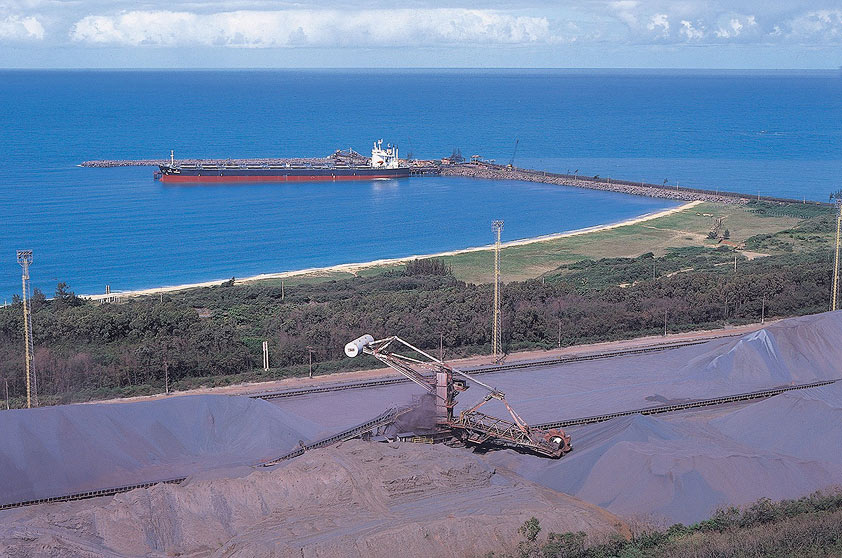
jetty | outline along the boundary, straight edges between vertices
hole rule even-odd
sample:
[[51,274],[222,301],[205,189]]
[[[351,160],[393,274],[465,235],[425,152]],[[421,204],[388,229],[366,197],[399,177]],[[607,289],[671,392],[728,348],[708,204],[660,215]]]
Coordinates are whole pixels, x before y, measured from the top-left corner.
[[799,203],[824,206],[833,205],[826,202],[785,198],[770,196],[752,195],[724,190],[681,187],[677,185],[657,184],[614,179],[609,177],[572,175],[506,166],[480,161],[472,161],[456,164],[442,164],[440,174],[444,176],[457,176],[498,180],[514,180],[544,183],[615,192],[649,197],[687,201],[703,201],[730,204],[745,204],[751,201],[763,201],[775,203]]
[[[683,187],[678,185],[648,183],[643,181],[632,181],[607,177],[566,174],[497,164],[475,159],[457,162],[445,158],[440,160],[401,160],[401,164],[410,167],[410,175],[418,177],[429,176],[440,176],[463,177],[496,180],[512,180],[543,183],[614,192],[650,197],[683,201],[703,201],[730,204],[745,204],[751,201],[763,201],[775,203],[798,203],[825,206],[832,205],[825,202],[741,193],[720,189]],[[184,165],[243,167],[264,165],[319,166],[350,164],[365,164],[370,159],[352,150],[336,152],[326,157],[212,159],[178,159],[178,163]],[[139,159],[135,160],[91,160],[83,162],[78,166],[100,168],[136,166],[155,167],[172,163],[167,159]]]

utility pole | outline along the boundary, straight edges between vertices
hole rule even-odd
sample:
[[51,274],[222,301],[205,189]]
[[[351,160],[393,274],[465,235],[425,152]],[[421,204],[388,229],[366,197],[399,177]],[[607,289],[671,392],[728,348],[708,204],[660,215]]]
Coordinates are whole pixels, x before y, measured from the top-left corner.
[[735,255],[734,258],[734,273],[738,272],[737,271],[737,255]]
[[166,341],[163,346],[163,369],[165,376],[165,395],[169,395],[169,387],[168,364],[168,351],[169,347]]
[[34,344],[32,334],[32,327],[31,306],[28,301],[29,283],[30,278],[29,273],[29,267],[33,262],[33,255],[32,250],[17,250],[17,260],[22,268],[22,300],[24,320],[25,346],[25,369],[26,375],[27,409],[33,406],[38,406],[37,393],[37,386],[33,364],[34,348]]
[[440,345],[439,356],[439,360],[443,362],[443,332],[440,332]]
[[664,319],[664,337],[668,336],[667,335],[667,316],[668,312],[665,308]]
[[268,371],[269,369],[268,341],[264,340],[262,344],[263,354],[263,367],[264,371]]
[[765,304],[766,296],[764,293],[762,300],[761,320],[761,324],[765,324]]
[[492,338],[492,351],[495,361],[502,358],[502,327],[501,310],[500,287],[500,259],[501,233],[503,226],[503,220],[493,220],[492,225],[493,229],[496,233],[494,267],[494,300]]
[[313,347],[309,345],[307,347],[309,359],[309,378],[313,378],[312,367],[312,361]]
[[561,318],[559,315],[558,322],[558,329],[557,344],[557,348],[561,348]]
[[8,379],[4,377],[5,389],[6,409],[7,410],[11,409],[10,408],[9,402],[8,383]]
[[282,286],[281,284],[282,290],[282,295],[281,300],[284,301],[285,297],[285,286],[284,279],[282,279]]

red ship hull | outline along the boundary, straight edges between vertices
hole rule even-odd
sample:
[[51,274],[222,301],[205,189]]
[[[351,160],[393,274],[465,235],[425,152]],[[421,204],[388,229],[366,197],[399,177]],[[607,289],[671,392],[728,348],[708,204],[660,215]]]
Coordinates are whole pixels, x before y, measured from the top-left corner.
[[343,181],[402,178],[409,175],[402,176],[388,175],[372,175],[364,176],[360,175],[346,176],[339,175],[337,176],[240,176],[234,175],[214,176],[210,175],[196,176],[182,175],[162,174],[160,181],[167,183],[243,183],[266,182],[306,182],[329,181]]
[[405,178],[410,175],[410,168],[376,169],[366,167],[356,168],[306,168],[296,167],[281,169],[257,168],[206,168],[161,166],[160,180],[166,183],[219,183],[294,182],[339,181]]

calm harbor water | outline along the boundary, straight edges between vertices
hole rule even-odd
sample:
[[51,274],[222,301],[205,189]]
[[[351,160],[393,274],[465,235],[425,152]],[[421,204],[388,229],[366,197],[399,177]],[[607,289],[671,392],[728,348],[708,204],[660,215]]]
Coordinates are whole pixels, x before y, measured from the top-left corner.
[[647,181],[724,189],[819,200],[837,188],[842,150],[842,81],[836,73],[762,74],[633,73],[538,71],[209,71],[41,72],[0,72],[0,106],[4,107],[0,138],[0,208],[0,298],[9,298],[21,288],[14,249],[34,249],[33,284],[51,294],[57,281],[66,281],[78,292],[151,287],[462,248],[491,242],[490,220],[505,219],[504,239],[522,238],[611,222],[675,205],[661,200],[532,184],[439,178],[412,179],[393,182],[239,186],[167,186],[152,180],[151,168],[85,169],[75,166],[85,159],[166,157],[172,148],[182,157],[315,156],[351,146],[365,153],[373,139],[382,137],[419,157],[440,157],[458,146],[466,156],[475,153],[507,163],[518,137],[517,165]]

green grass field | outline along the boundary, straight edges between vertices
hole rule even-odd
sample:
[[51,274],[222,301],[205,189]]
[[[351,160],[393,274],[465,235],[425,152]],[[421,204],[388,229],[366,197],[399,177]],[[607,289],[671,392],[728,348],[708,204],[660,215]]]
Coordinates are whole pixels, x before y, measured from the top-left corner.
[[[700,246],[716,247],[719,243],[706,238],[714,223],[714,218],[723,217],[723,227],[729,229],[731,242],[739,243],[756,234],[773,234],[790,228],[801,222],[802,218],[792,216],[761,214],[750,211],[747,206],[704,203],[689,209],[641,223],[554,240],[504,248],[501,254],[501,272],[505,281],[523,280],[540,276],[562,265],[585,259],[632,257],[651,252],[658,256],[664,255],[669,248]],[[493,252],[489,250],[443,257],[452,266],[454,273],[459,279],[476,283],[492,282]]]
[[[586,259],[633,257],[649,252],[661,257],[671,248],[704,246],[714,248],[720,245],[718,241],[706,238],[718,218],[723,220],[722,228],[730,232],[730,242],[740,244],[757,235],[769,235],[766,240],[746,247],[745,256],[790,252],[809,241],[830,242],[832,227],[823,222],[816,229],[822,232],[799,231],[798,227],[807,220],[811,222],[832,220],[832,209],[823,206],[793,204],[785,206],[754,202],[746,205],[703,203],[682,211],[640,223],[563,238],[503,248],[501,256],[501,271],[504,281],[518,281],[539,277],[563,265]],[[451,267],[456,278],[471,283],[490,283],[493,279],[493,251],[489,249],[441,257]],[[390,264],[363,268],[353,274],[345,271],[326,271],[297,275],[283,280],[289,286],[312,284],[357,276],[371,276],[402,268],[403,264]],[[265,284],[281,285],[280,278],[260,281]]]

